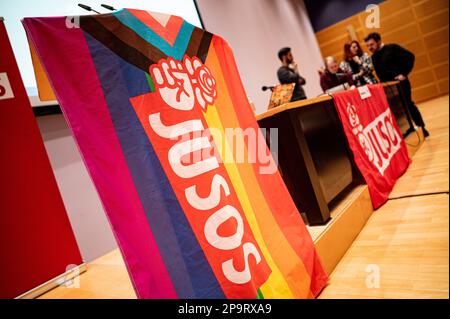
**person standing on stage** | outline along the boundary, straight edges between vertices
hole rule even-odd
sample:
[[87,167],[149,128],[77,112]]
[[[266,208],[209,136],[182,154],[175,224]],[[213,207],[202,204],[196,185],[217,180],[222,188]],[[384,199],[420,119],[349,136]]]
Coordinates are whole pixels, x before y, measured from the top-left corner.
[[374,68],[370,57],[367,53],[362,51],[358,41],[354,40],[344,45],[344,60],[340,63],[340,68],[344,71],[352,74],[353,78],[354,84],[359,87],[368,84],[373,84],[378,83],[373,73]]
[[370,34],[364,39],[367,47],[372,53],[372,61],[379,80],[383,82],[398,80],[399,82],[405,97],[408,109],[415,124],[422,128],[425,137],[429,137],[429,133],[425,128],[425,124],[419,110],[412,99],[410,82],[407,75],[412,71],[414,63],[415,57],[413,53],[396,44],[384,44],[382,43],[380,34],[374,32]]
[[302,86],[306,84],[306,80],[300,75],[298,70],[298,66],[294,59],[290,47],[286,47],[279,50],[278,56],[283,65],[278,69],[277,73],[278,79],[281,84],[286,84],[295,83],[295,85],[291,101],[295,101],[299,100],[306,99],[306,95],[304,90]]

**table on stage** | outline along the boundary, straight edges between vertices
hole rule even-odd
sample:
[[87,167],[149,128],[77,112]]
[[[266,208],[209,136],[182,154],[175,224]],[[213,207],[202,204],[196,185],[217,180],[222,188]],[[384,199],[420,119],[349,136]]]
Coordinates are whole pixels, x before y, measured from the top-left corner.
[[[320,97],[288,103],[269,110],[257,116],[258,123],[261,128],[278,129],[278,134],[267,134],[268,145],[274,145],[274,138],[277,138],[277,146],[276,155],[280,172],[293,199],[306,223],[310,225],[324,224],[330,219],[330,208],[345,192],[363,181],[355,164],[331,96],[325,95]],[[410,116],[405,105],[404,98],[398,82],[384,83],[384,88],[390,107],[403,134],[407,134],[413,127]]]

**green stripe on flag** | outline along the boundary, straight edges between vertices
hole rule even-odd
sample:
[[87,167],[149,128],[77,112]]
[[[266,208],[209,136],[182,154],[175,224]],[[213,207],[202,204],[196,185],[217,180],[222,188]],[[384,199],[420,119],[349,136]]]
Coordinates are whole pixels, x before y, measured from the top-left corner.
[[148,73],[145,73],[150,89],[151,92],[155,92],[155,87],[153,81],[151,77]]
[[258,289],[257,292],[257,299],[264,299],[264,297],[260,289]]

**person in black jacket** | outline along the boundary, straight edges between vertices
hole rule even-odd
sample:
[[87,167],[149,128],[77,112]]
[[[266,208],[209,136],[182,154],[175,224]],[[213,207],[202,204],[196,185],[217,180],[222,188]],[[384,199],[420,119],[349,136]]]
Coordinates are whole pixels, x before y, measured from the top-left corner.
[[286,84],[295,83],[295,85],[291,101],[306,99],[306,95],[302,86],[306,84],[306,80],[299,74],[298,70],[298,66],[294,59],[290,47],[286,47],[279,50],[278,56],[282,63],[282,66],[278,69],[277,74],[279,80],[281,84]]
[[415,124],[423,129],[425,137],[429,137],[429,133],[425,128],[425,124],[419,110],[412,99],[411,90],[411,85],[407,75],[413,70],[415,57],[413,53],[396,44],[388,44],[384,45],[381,40],[381,36],[377,33],[371,33],[364,39],[368,49],[372,52],[372,61],[376,72],[381,82],[393,81],[396,80],[400,81],[400,84],[405,97],[408,109]]

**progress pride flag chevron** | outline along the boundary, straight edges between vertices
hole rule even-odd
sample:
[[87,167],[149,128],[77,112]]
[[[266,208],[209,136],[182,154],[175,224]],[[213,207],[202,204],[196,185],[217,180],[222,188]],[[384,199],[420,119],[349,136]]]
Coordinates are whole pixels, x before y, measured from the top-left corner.
[[382,85],[367,85],[371,95],[362,99],[357,89],[333,94],[335,104],[356,163],[368,186],[374,208],[378,208],[387,201],[389,194],[398,178],[405,172],[410,162],[404,140],[388,104]]

